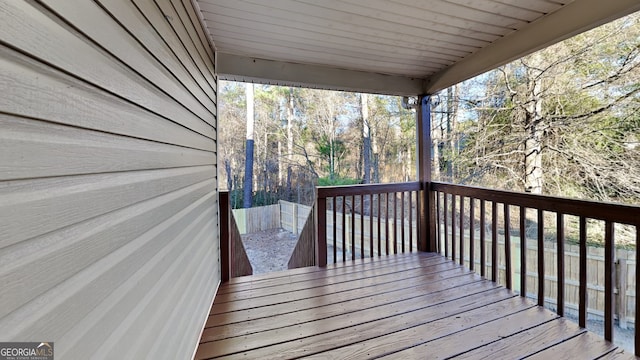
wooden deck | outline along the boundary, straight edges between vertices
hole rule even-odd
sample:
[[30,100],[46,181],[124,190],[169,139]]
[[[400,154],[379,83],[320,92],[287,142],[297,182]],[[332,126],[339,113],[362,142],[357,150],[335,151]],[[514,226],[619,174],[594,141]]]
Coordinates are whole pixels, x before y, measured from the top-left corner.
[[371,358],[400,359],[480,358],[507,359],[530,357],[537,359],[556,359],[635,358],[614,345],[545,309],[490,281],[485,280],[439,255],[430,253],[416,253],[379,258],[373,261],[366,259],[329,266],[325,268],[311,267],[263,275],[236,278],[220,286],[195,359],[219,358],[276,359],[286,358],[359,359]]

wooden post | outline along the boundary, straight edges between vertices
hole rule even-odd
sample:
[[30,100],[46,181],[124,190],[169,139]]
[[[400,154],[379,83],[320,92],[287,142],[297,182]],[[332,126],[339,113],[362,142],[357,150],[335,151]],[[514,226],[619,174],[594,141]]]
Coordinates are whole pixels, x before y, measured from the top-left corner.
[[[316,189],[316,203],[314,209],[314,214],[317,234],[315,247],[316,265],[322,267],[326,267],[327,263],[326,221],[326,197],[319,197],[317,187]],[[344,254],[346,249],[342,249]],[[343,217],[344,219],[344,212]]]
[[557,293],[557,304],[556,311],[559,316],[564,316],[564,308],[565,286],[565,270],[564,259],[565,255],[564,246],[565,239],[564,230],[564,216],[561,212],[557,212],[557,249]]
[[299,234],[298,227],[298,207],[297,203],[293,203],[292,209],[293,219],[293,226],[292,226],[294,235],[295,234]]
[[220,255],[221,277],[221,282],[227,282],[230,278],[230,258],[231,254],[230,243],[230,219],[229,212],[230,214],[229,191],[219,191],[220,231]]
[[[635,326],[637,330],[640,323],[640,282],[637,280],[640,279],[640,246],[637,245],[640,244],[640,222],[638,222],[635,227],[636,233],[636,246],[635,263],[636,261],[635,270],[636,277],[635,286]],[[635,338],[634,345],[635,355],[640,357],[640,331],[636,330],[635,333]]]
[[434,193],[431,189],[431,141],[430,95],[421,95],[418,99],[418,108],[416,112],[417,130],[417,158],[418,162],[417,169],[418,179],[422,186],[422,200],[420,203],[419,214],[419,233],[418,250],[423,251],[432,252],[436,251],[435,224],[435,210],[434,206],[435,202]]
[[587,238],[586,219],[584,216],[580,216],[579,221],[580,226],[579,233],[579,253],[580,251],[579,260],[579,278],[580,276],[579,285],[579,326],[585,328],[586,328],[587,314]]
[[618,289],[618,298],[619,298],[617,310],[619,326],[622,329],[628,329],[627,318],[627,260],[622,258],[618,260],[619,270],[617,279],[618,283],[617,287]]
[[614,300],[615,268],[614,233],[614,224],[610,221],[605,221],[605,288],[605,292],[604,331],[605,340],[613,342],[614,340],[614,330],[613,332],[614,322],[615,307]]

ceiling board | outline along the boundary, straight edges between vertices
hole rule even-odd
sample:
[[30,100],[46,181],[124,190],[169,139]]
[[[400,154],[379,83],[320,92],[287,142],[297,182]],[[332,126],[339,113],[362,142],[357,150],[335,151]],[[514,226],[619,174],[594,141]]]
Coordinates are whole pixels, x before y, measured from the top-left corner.
[[[345,0],[192,0],[207,33],[216,50],[224,59],[216,68],[221,78],[228,78],[343,90],[370,88],[368,92],[385,93],[384,86],[373,81],[389,81],[388,94],[432,93],[580,32],[640,9],[640,1],[632,0]],[[289,75],[283,69],[293,71]]]

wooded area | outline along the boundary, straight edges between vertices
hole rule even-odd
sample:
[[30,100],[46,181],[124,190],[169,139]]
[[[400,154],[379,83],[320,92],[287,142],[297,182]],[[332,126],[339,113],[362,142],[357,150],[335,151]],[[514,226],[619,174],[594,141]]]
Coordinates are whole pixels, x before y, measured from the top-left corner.
[[[640,15],[634,14],[557,44],[436,94],[432,97],[433,179],[493,188],[636,204],[640,198]],[[415,180],[415,112],[403,108],[403,100],[397,97],[261,85],[252,85],[255,92],[254,126],[253,205],[271,204],[279,199],[312,204],[315,185],[329,185],[407,181]],[[245,139],[240,135],[246,132],[248,120],[245,85],[222,81],[219,97],[220,129],[220,154],[224,163],[224,173],[219,174],[233,195],[232,207],[240,207],[245,180]]]
[[433,134],[437,142],[434,169],[436,179],[495,188],[606,201],[637,203],[640,195],[640,17],[635,14],[552,46],[436,95],[434,101],[435,128]]
[[[412,111],[401,108],[401,98],[396,97],[260,85],[253,85],[255,96],[254,138],[255,144],[253,185],[255,198],[254,205],[269,204],[281,199],[311,204],[313,200],[313,187],[318,184],[348,184],[378,182],[405,181],[415,178],[415,117]],[[222,82],[220,114],[221,120],[221,145],[219,149],[224,162],[223,183],[238,197],[237,190],[245,188],[241,169],[245,168],[245,140],[239,136],[245,132],[247,107],[245,87],[238,83]],[[237,199],[233,206],[237,207],[243,202]]]

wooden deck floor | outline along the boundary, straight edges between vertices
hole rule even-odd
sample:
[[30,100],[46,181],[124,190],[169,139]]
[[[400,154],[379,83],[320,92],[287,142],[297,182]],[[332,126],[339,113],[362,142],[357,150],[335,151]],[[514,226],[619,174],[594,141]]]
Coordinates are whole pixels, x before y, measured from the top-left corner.
[[557,359],[634,358],[610,343],[549,311],[544,309],[508,290],[478,276],[436,254],[416,253],[381,258],[374,261],[362,260],[329,266],[325,269],[314,267],[233,279],[220,287],[195,359],[219,358],[273,359],[290,358],[349,359],[381,358],[388,359],[437,359],[454,357],[468,359],[513,359],[531,356],[536,359]]

